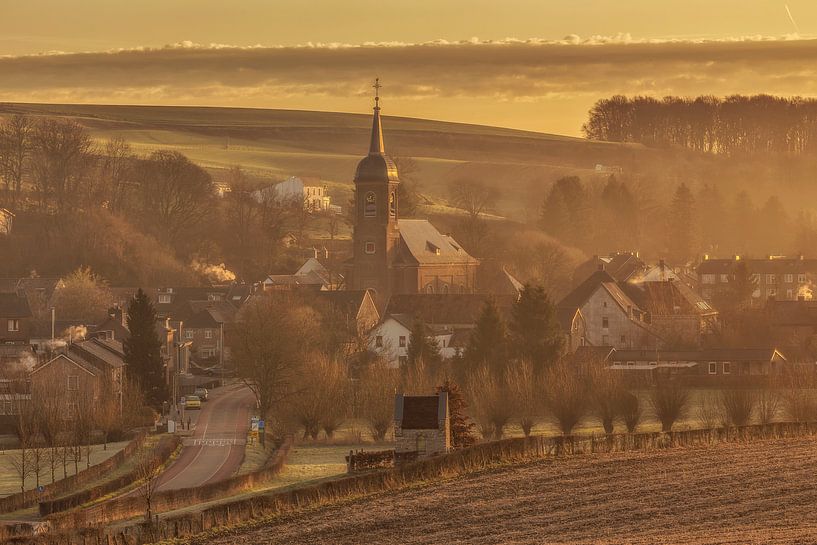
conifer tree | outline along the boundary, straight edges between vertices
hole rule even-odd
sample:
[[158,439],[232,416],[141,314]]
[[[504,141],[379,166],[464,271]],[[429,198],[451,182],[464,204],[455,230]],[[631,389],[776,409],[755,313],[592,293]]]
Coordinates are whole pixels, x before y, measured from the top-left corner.
[[526,284],[523,288],[519,299],[513,306],[509,328],[511,343],[517,356],[532,362],[535,371],[539,373],[550,363],[557,359],[562,349],[563,343],[563,337],[554,306],[542,287]]
[[128,306],[127,323],[130,334],[123,344],[128,377],[136,381],[143,391],[149,404],[157,409],[162,403],[167,400],[167,391],[161,354],[161,342],[156,330],[156,312],[152,302],[140,287]]
[[458,385],[450,380],[446,380],[442,385],[437,388],[437,393],[447,392],[448,396],[448,404],[450,424],[450,435],[452,448],[457,449],[464,448],[472,445],[477,441],[473,433],[474,425],[465,412],[468,407],[461,390]]
[[505,325],[493,301],[489,299],[484,305],[468,344],[465,356],[471,370],[477,369],[482,366],[487,366],[497,377],[501,376],[505,369],[507,356],[507,337]]
[[686,184],[681,183],[676,190],[669,210],[668,227],[668,246],[670,255],[678,264],[683,264],[692,259],[696,249],[695,244],[696,221],[694,196]]

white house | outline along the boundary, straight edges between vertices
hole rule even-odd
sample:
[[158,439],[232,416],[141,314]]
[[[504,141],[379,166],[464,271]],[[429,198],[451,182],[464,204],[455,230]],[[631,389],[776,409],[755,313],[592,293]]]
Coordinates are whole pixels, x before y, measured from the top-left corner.
[[295,203],[299,201],[303,202],[304,208],[310,211],[325,211],[330,209],[331,203],[331,199],[326,193],[326,188],[322,186],[307,186],[302,179],[296,176],[292,176],[282,182],[253,192],[253,198],[260,203],[266,200],[272,200],[277,203]]
[[[382,357],[391,367],[395,368],[408,363],[408,350],[413,322],[413,316],[405,314],[386,315],[384,320],[371,332],[370,349]],[[439,346],[441,356],[445,359],[454,357],[458,350],[462,350],[470,333],[470,329],[455,329],[451,327],[434,325],[426,323],[426,330]]]

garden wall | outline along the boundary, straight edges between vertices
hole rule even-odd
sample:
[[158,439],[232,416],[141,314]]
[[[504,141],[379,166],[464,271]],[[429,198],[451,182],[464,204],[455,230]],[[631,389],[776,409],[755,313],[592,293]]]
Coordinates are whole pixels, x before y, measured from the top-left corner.
[[[225,503],[193,513],[167,516],[154,524],[144,522],[113,531],[104,529],[105,520],[95,521],[101,526],[14,541],[18,543],[68,545],[102,545],[139,544],[157,540],[190,536],[213,529],[273,516],[309,506],[313,506],[380,491],[395,489],[414,482],[432,480],[459,475],[500,463],[517,462],[550,457],[631,451],[645,451],[682,447],[817,435],[817,423],[777,423],[728,429],[696,430],[662,433],[617,434],[606,436],[513,438],[482,444],[434,458],[410,463],[395,468],[344,477],[310,486],[279,492],[271,492]],[[83,522],[91,525],[90,517]]]

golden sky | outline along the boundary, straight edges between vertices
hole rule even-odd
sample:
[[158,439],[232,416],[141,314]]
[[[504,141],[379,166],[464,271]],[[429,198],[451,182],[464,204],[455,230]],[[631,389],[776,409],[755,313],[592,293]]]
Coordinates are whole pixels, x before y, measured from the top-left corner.
[[514,127],[564,134],[578,134],[587,110],[597,98],[614,93],[685,94],[768,93],[817,96],[817,39],[817,1],[711,0],[500,0],[337,0],[148,0],[32,1],[0,0],[4,31],[0,39],[0,101],[82,102],[241,106],[367,112],[370,81],[376,74],[383,79],[384,113]]

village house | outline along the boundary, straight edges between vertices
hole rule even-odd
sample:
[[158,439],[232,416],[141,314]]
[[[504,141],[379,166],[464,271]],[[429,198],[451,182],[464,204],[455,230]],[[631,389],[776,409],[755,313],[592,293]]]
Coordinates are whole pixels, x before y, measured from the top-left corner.
[[271,201],[283,206],[299,202],[303,202],[304,209],[313,212],[329,211],[331,207],[331,199],[327,192],[326,186],[316,184],[307,185],[303,178],[292,176],[284,181],[253,192],[253,198],[258,202]]
[[417,453],[418,460],[449,452],[451,448],[450,429],[450,418],[447,392],[442,392],[435,395],[423,396],[397,394],[395,398],[394,421],[395,452],[398,456],[403,453]]
[[765,259],[747,259],[736,256],[730,259],[713,259],[706,256],[698,266],[697,271],[700,294],[704,299],[711,302],[720,292],[726,290],[738,264],[744,264],[754,284],[752,296],[753,307],[763,307],[769,299],[792,301],[811,299],[815,278],[817,278],[817,259],[807,259],[802,256],[791,258],[783,256],[770,256]]
[[12,293],[0,293],[0,343],[7,344],[29,344],[32,336],[33,320],[33,316],[28,301],[28,299],[24,292],[14,292]]
[[428,336],[435,339],[440,348],[441,355],[445,358],[453,357],[457,352],[462,352],[486,302],[492,299],[500,313],[507,320],[510,316],[510,311],[517,297],[513,295],[459,294],[405,294],[391,296],[380,324],[371,332],[370,349],[379,354],[393,367],[401,366],[407,362],[410,333],[415,319],[423,320]]
[[261,283],[261,290],[266,291],[289,291],[299,289],[322,291],[337,290],[344,280],[341,275],[332,273],[315,257],[309,257],[299,269],[292,274],[268,275]]
[[768,323],[771,341],[782,348],[791,361],[800,362],[814,362],[817,358],[817,300],[788,301],[770,300],[763,311],[757,311],[762,313]]
[[652,384],[659,376],[682,376],[688,383],[701,385],[714,382],[748,382],[762,380],[781,373],[787,363],[786,357],[776,348],[705,348],[697,350],[626,350],[614,349],[609,351],[603,360],[598,360],[599,353],[595,353],[596,361],[602,361],[610,370],[623,372],[631,380]]
[[565,307],[563,308],[557,308],[556,313],[560,326],[564,336],[564,349],[567,354],[574,354],[578,348],[587,345],[586,331],[587,327],[585,319],[580,309],[576,308]]
[[557,312],[563,316],[569,316],[577,310],[581,312],[584,323],[584,338],[586,343],[595,346],[611,346],[617,348],[656,348],[662,346],[664,341],[659,334],[646,320],[646,314],[622,288],[616,280],[604,270],[598,270],[571,292],[557,304]]

